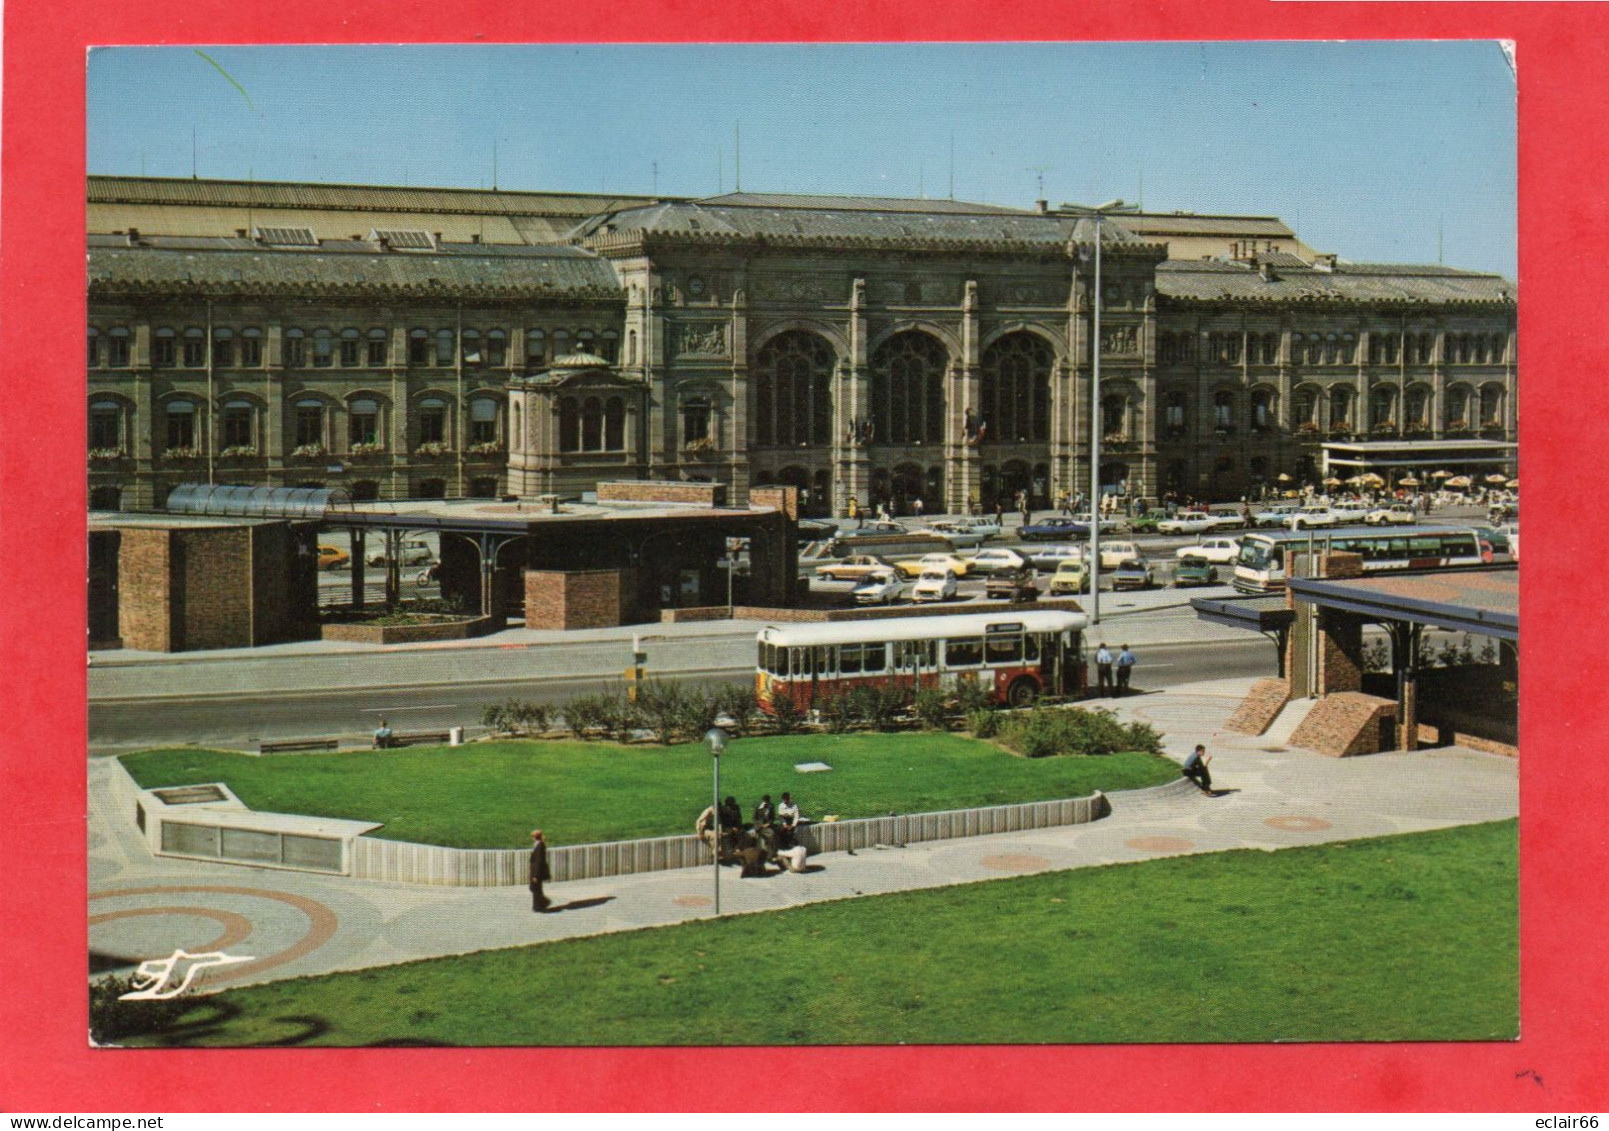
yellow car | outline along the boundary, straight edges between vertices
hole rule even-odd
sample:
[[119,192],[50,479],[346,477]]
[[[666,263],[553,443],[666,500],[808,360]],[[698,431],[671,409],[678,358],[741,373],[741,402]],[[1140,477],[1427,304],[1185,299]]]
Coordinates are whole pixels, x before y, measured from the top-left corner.
[[966,576],[970,565],[969,561],[952,554],[940,553],[931,553],[916,559],[909,559],[896,562],[895,567],[905,578],[915,578],[930,570],[950,571],[958,578]]
[[320,543],[318,547],[318,568],[323,569],[338,569],[350,565],[350,556],[347,551],[335,546]]

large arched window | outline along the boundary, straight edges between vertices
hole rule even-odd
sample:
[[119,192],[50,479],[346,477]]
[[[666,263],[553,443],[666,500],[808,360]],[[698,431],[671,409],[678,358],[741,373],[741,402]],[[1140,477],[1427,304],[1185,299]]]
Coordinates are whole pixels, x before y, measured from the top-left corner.
[[835,359],[831,345],[819,335],[805,331],[789,331],[772,338],[758,352],[750,378],[754,385],[754,405],[757,443],[761,446],[819,444],[830,443],[831,409],[830,381]]
[[623,398],[616,396],[608,399],[605,405],[604,424],[604,449],[610,451],[620,451],[625,449],[625,407]]
[[164,451],[179,451],[194,450],[197,445],[196,403],[189,400],[179,399],[167,402],[165,409],[166,434]]
[[496,399],[484,396],[475,398],[470,402],[470,443],[478,445],[493,445],[499,443],[499,431],[498,426],[500,402]]
[[1415,386],[1408,389],[1405,398],[1402,426],[1409,430],[1419,431],[1428,430],[1430,423],[1430,390],[1424,386]]
[[371,397],[358,397],[348,402],[349,442],[353,448],[360,446],[379,448],[379,434],[380,407],[378,401]]
[[1187,427],[1187,408],[1188,398],[1184,392],[1175,391],[1167,394],[1164,401],[1163,424],[1169,435],[1176,438],[1183,435]]
[[418,425],[419,443],[443,444],[447,440],[447,403],[443,397],[429,396],[420,399],[418,403]]
[[238,455],[256,454],[255,428],[256,408],[252,401],[237,398],[225,402],[221,412],[222,434],[222,451]]
[[601,399],[592,395],[583,400],[581,411],[581,446],[583,451],[600,451],[603,447],[603,411]]
[[1251,395],[1251,426],[1254,432],[1266,432],[1272,430],[1275,424],[1276,393],[1266,388],[1254,390]]
[[1480,389],[1480,423],[1482,428],[1500,428],[1504,426],[1504,389],[1497,385],[1486,385]]
[[982,419],[988,423],[990,438],[1002,442],[1025,441],[1048,441],[1050,431],[1050,380],[1055,358],[1051,347],[1040,338],[1025,332],[1017,332],[1005,336],[992,344],[983,354],[980,389]]
[[559,448],[561,452],[573,452],[580,449],[580,418],[579,407],[574,397],[562,397],[558,405],[558,418]]
[[91,401],[89,408],[89,447],[91,451],[107,455],[124,453],[126,449],[124,438],[124,402],[107,398]]
[[1395,428],[1396,386],[1381,384],[1370,390],[1369,403],[1369,420],[1371,429],[1386,430]]
[[1330,390],[1330,426],[1332,430],[1349,430],[1352,426],[1352,407],[1355,396],[1354,390],[1347,386],[1336,386]]
[[1471,403],[1471,390],[1466,386],[1453,386],[1448,388],[1445,401],[1445,428],[1451,431],[1461,431],[1473,427],[1473,407]]
[[1232,432],[1235,428],[1235,398],[1233,393],[1227,390],[1219,390],[1213,394],[1213,421],[1215,430],[1219,432]]
[[1108,442],[1120,442],[1129,440],[1129,403],[1126,397],[1120,394],[1110,394],[1103,397],[1101,402],[1102,420],[1102,432]]
[[1305,426],[1310,426],[1308,430],[1318,427],[1317,413],[1319,398],[1318,391],[1310,385],[1296,390],[1293,394],[1292,409],[1292,425],[1300,431]]
[[874,443],[939,443],[943,437],[944,392],[943,381],[948,361],[947,350],[937,339],[919,331],[906,331],[891,337],[878,348],[872,359],[871,404]]

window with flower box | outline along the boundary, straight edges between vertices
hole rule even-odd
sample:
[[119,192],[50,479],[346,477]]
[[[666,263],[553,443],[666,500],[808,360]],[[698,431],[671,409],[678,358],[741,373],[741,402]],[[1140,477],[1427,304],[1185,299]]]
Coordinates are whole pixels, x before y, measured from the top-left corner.
[[[378,400],[368,397],[362,397],[351,400],[348,405],[349,443],[355,450],[360,447],[378,450],[380,430],[380,408]],[[361,450],[356,454],[365,454]]]
[[174,400],[167,403],[164,410],[165,426],[165,442],[164,451],[182,453],[195,451],[196,445],[196,404],[188,400]]
[[499,440],[498,428],[499,402],[489,397],[477,397],[471,401],[470,414],[470,443],[477,445],[496,445]]
[[447,437],[447,405],[443,398],[433,396],[422,398],[418,403],[418,432],[420,444],[445,444]]
[[255,451],[254,423],[255,413],[254,405],[250,401],[236,399],[226,402],[222,411],[222,445],[225,454],[233,449],[237,455]]
[[89,448],[92,454],[99,453],[105,458],[125,452],[123,406],[121,402],[109,399],[101,399],[91,403],[89,411]]
[[324,443],[325,403],[317,399],[307,398],[295,402],[295,444],[298,449],[309,449],[322,448]]

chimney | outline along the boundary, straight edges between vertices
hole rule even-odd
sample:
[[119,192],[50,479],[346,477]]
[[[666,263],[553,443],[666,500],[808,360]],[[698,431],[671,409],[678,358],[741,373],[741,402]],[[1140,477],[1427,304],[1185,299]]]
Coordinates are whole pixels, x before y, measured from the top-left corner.
[[1260,277],[1266,282],[1273,282],[1278,280],[1278,276],[1274,272],[1272,263],[1265,260],[1259,260],[1257,264]]
[[246,229],[237,228],[235,231],[236,238],[245,239],[248,233]]
[[126,240],[129,246],[139,246],[141,239],[139,229],[131,226],[127,230]]
[[1316,270],[1329,273],[1333,273],[1335,269],[1338,256],[1332,252],[1325,254],[1320,254],[1315,256],[1314,267]]
[[377,235],[377,241],[380,251],[388,251],[391,246],[387,237],[383,235]]
[[477,233],[471,235],[470,240],[471,244],[480,244],[481,240],[481,236]]
[[1035,203],[1036,212],[1040,214],[1048,214],[1048,200],[1044,199],[1037,199]]
[[440,230],[433,232],[433,242],[435,247],[439,248],[443,241],[443,234]]

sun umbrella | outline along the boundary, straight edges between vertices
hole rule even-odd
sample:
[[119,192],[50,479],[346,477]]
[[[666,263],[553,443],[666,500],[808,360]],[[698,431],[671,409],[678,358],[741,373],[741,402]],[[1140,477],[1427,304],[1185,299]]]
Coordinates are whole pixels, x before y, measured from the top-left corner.
[[1323,479],[1323,485],[1332,487],[1342,485],[1343,480],[1333,477]]
[[1452,477],[1452,473],[1445,470],[1439,470],[1432,473],[1430,477],[1437,479],[1447,479]]
[[1519,480],[1515,478],[1508,481],[1507,486],[1517,489],[1519,486]]
[[1447,480],[1446,485],[1450,487],[1465,488],[1471,486],[1471,480],[1469,476],[1461,475]]
[[1507,483],[1507,477],[1503,475],[1494,473],[1486,476],[1485,481],[1492,484]]
[[1384,484],[1384,479],[1377,474],[1371,472],[1361,476],[1360,481],[1366,484],[1379,486]]
[[1419,486],[1421,481],[1413,476],[1409,476],[1398,480],[1398,486]]
[[1276,477],[1277,481],[1282,482],[1290,482],[1292,477],[1287,473],[1281,472]]

